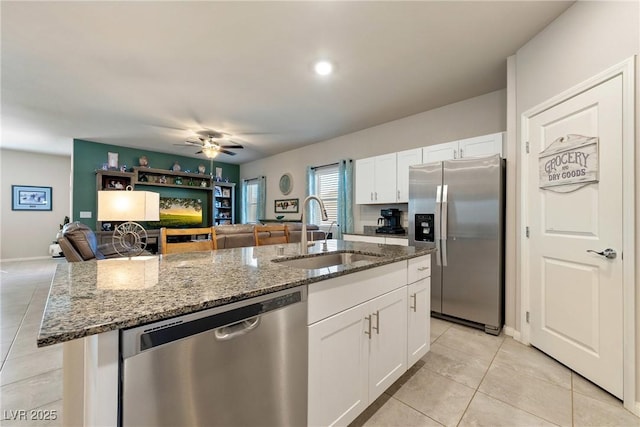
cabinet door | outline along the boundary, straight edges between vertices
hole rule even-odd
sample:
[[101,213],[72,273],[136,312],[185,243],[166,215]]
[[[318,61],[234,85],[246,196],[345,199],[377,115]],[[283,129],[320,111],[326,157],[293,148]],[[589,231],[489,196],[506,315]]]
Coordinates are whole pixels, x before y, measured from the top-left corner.
[[500,154],[502,157],[503,133],[497,133],[478,137],[470,138],[459,141],[459,151],[460,157],[466,158],[471,157],[482,157],[496,154]]
[[411,367],[415,363],[429,351],[430,347],[430,278],[425,278],[408,286],[408,335],[407,368]]
[[422,163],[422,149],[415,149],[399,152],[397,154],[397,203],[408,203],[409,175],[409,167],[412,165],[417,165]]
[[[405,286],[371,300],[368,304],[372,324],[370,341],[369,380],[369,401],[372,402],[380,395],[407,370],[407,293]],[[365,328],[369,323],[365,322]]]
[[368,158],[356,160],[355,169],[355,204],[363,204],[374,203],[375,181],[374,182],[375,170],[375,158]]
[[459,158],[458,151],[458,141],[454,141],[452,142],[445,143],[429,146],[423,148],[423,163],[429,163],[434,162],[454,159]]
[[346,425],[355,419],[368,405],[369,337],[364,335],[368,303],[364,303],[309,326],[308,426]]
[[375,180],[374,203],[395,203],[397,198],[396,189],[397,168],[396,159],[396,153],[393,153],[375,157]]

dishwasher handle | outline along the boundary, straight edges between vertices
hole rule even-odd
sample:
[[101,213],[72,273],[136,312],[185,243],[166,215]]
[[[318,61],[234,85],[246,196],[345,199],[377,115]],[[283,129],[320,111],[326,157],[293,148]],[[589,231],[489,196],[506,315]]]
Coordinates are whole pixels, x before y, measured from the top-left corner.
[[239,322],[235,323],[231,325],[221,327],[214,330],[214,335],[217,341],[227,341],[246,334],[250,332],[258,327],[260,323],[261,316],[257,316],[252,318],[243,320]]

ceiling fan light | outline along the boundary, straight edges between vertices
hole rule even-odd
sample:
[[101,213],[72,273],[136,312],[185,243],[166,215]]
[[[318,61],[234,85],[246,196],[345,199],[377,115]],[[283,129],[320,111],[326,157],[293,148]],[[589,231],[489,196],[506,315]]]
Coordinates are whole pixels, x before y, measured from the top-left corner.
[[212,159],[216,157],[219,153],[220,152],[213,147],[204,147],[202,150],[206,157]]

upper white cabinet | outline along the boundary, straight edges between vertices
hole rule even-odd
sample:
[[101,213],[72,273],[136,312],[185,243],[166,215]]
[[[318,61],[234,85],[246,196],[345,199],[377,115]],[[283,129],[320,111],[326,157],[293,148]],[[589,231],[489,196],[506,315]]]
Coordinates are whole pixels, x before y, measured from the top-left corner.
[[423,148],[423,163],[428,163],[441,161],[445,160],[456,159],[458,150],[458,141],[454,141],[452,142],[444,143],[431,146]]
[[402,151],[397,153],[397,196],[396,203],[408,203],[409,199],[408,195],[409,189],[409,166],[422,164],[422,149],[414,149]]
[[396,157],[396,153],[389,154],[356,160],[355,183],[356,189],[355,204],[395,203],[397,198],[396,191],[396,178],[397,172]]
[[423,149],[423,163],[429,163],[438,161],[474,157],[480,157],[498,154],[502,155],[503,141],[503,133],[496,133],[487,135],[476,137],[425,147]]

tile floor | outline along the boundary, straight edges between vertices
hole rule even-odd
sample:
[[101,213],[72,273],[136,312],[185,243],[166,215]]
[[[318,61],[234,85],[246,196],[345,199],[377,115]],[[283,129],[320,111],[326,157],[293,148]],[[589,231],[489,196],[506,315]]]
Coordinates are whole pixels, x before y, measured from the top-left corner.
[[[431,320],[431,351],[377,400],[354,422],[352,426],[536,426],[540,425],[585,426],[640,426],[640,419],[624,409],[618,400],[537,350],[520,344],[509,337],[493,337],[482,332],[436,319]],[[35,342],[51,279],[57,265],[64,259],[0,263],[0,334],[1,348],[0,391],[0,426],[60,426],[62,407],[62,349],[60,345],[37,349]],[[57,420],[7,420],[19,410],[25,410],[27,416],[57,413]]]

